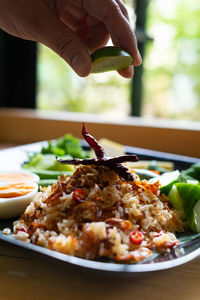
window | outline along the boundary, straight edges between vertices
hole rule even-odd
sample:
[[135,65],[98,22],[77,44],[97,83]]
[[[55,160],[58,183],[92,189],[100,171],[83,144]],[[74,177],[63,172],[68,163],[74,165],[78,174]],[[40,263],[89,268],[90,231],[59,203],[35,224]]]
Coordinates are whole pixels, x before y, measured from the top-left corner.
[[39,109],[77,111],[107,114],[114,117],[125,116],[132,114],[146,117],[200,121],[200,17],[200,0],[189,1],[185,0],[125,0],[134,26],[135,20],[133,5],[134,4],[137,17],[136,22],[136,32],[140,49],[144,54],[143,66],[136,68],[135,76],[133,81],[121,78],[116,72],[96,75],[91,75],[87,78],[79,78],[61,58],[44,46],[38,44],[37,79],[37,103],[35,103],[36,85],[36,47],[35,43],[18,39],[0,31],[0,105],[11,107],[35,107]]
[[123,78],[115,72],[111,72],[100,74],[92,74],[85,78],[81,78],[57,55],[52,51],[43,45],[39,45],[38,66],[38,92],[37,105],[38,109],[58,110],[62,110],[78,112],[103,113],[114,115],[128,115],[130,111],[129,95],[130,91],[130,80],[125,79]]
[[153,42],[147,44],[144,65],[143,83],[144,89],[142,111],[142,116],[147,116],[159,118],[178,119],[187,120],[200,121],[200,17],[200,0],[194,0],[190,1],[184,0],[151,0],[149,3],[147,19],[147,30],[149,35],[153,38]]

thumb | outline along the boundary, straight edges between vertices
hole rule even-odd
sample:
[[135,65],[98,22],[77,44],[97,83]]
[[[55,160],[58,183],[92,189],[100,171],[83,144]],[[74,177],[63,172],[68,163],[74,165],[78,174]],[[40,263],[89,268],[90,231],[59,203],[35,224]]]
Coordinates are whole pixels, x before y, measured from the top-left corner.
[[91,71],[92,65],[91,58],[88,47],[84,43],[78,35],[77,35],[61,21],[54,15],[52,11],[45,7],[43,7],[45,11],[42,15],[42,19],[37,26],[36,30],[35,35],[38,41],[44,44],[50,48],[54,51],[66,61],[79,76],[83,77],[88,75]]

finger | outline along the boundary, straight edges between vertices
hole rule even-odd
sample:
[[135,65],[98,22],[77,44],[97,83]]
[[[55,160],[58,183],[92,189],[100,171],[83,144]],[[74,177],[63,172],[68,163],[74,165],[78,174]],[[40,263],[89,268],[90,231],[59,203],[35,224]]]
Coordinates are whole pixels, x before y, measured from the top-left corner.
[[[104,47],[107,43],[110,37],[110,36],[107,29],[103,23],[99,23],[98,21],[98,23],[88,28],[90,28],[90,31],[88,36],[84,40],[90,50],[91,53],[99,48]],[[79,36],[83,39],[83,35],[81,33],[81,31],[78,31]]]
[[128,21],[130,20],[129,17],[129,15],[125,5],[124,4],[121,0],[116,0],[116,1],[120,8],[123,14]]
[[94,17],[104,23],[108,30],[115,45],[116,45],[126,50],[133,56],[134,60],[134,65],[140,65],[142,61],[139,51],[138,51],[136,38],[131,28],[130,24],[126,16],[127,12],[126,13],[123,7],[123,13],[121,8],[122,7],[122,2],[120,2],[120,6],[116,1],[110,0],[94,0],[96,1],[90,0],[73,0],[74,4],[76,5],[80,5],[82,4],[85,9],[89,13]]
[[120,75],[126,78],[132,78],[134,74],[134,68],[135,67],[131,66],[130,67],[126,69],[116,71],[120,74]]
[[66,10],[62,15],[61,19],[63,23],[67,25],[69,27],[80,36],[81,40],[82,38],[90,50],[92,52],[97,49],[106,45],[110,37],[107,29],[103,23],[95,19],[89,15],[80,20],[70,13],[69,14]]
[[78,19],[73,15],[65,11],[66,12],[63,12],[61,16],[59,18],[61,21],[71,29],[74,31],[76,31],[80,26],[80,21],[81,23],[80,19]]
[[113,6],[113,17],[110,15],[111,9],[104,11],[105,15],[103,15],[104,22],[106,25],[109,31],[114,44],[115,45],[127,50],[128,54],[129,52],[133,58],[133,65],[137,66],[141,64],[141,57],[139,51],[137,47],[137,41],[129,22],[122,12],[121,9],[117,9],[119,8]]
[[[119,6],[122,12],[127,19],[128,21],[129,19],[129,17],[128,12],[123,2],[124,1],[119,0],[115,0]],[[68,0],[68,2],[69,2],[73,5],[77,7],[79,7],[79,8],[84,6],[84,1],[82,0]],[[59,1],[66,2],[66,0],[65,0],[61,0]]]
[[[84,5],[84,0],[68,0],[68,2],[73,4],[79,7],[83,7]],[[59,0],[62,1],[66,1],[64,0]]]
[[66,3],[64,7],[63,8],[59,7],[57,9],[59,16],[63,17],[62,16],[62,15],[65,11],[66,12],[74,16],[78,19],[80,20],[83,19],[86,14],[86,13],[85,9],[77,7],[77,6],[70,3]]
[[87,76],[91,71],[91,59],[88,47],[84,43],[81,38],[80,38],[69,28],[62,22],[46,7],[41,5],[40,12],[42,17],[35,25],[34,23],[34,28],[36,40],[41,42],[49,47],[64,59],[74,70],[79,76]]

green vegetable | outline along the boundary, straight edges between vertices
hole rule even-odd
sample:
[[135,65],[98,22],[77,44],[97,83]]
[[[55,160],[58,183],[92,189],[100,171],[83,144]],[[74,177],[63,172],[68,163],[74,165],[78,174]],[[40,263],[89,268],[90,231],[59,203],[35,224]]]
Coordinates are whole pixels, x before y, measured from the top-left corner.
[[186,176],[190,176],[188,177],[193,178],[199,181],[200,181],[200,163],[195,163],[197,164],[194,164],[188,169],[184,171],[181,172]]
[[181,172],[177,171],[166,173],[160,176],[161,187],[160,189],[161,193],[168,195],[169,199],[173,206],[177,210],[182,211],[183,215],[183,219],[188,222],[187,223],[190,229],[196,232],[200,232],[200,187],[199,183],[200,175],[200,163],[193,165],[187,170]]
[[180,197],[179,193],[177,189],[176,184],[174,184],[171,189],[168,195],[169,198],[171,203],[172,203],[173,207],[177,210],[183,211],[182,200]]
[[52,141],[48,141],[48,147],[45,148],[44,146],[41,151],[44,154],[53,154],[57,156],[64,156],[66,154],[65,150],[57,146],[53,146]]
[[[29,162],[25,163],[22,167],[22,168],[27,169],[32,169],[43,170],[62,171],[74,171],[74,167],[71,165],[63,165],[57,162],[55,155],[51,154],[45,154],[37,153],[39,154],[35,154],[32,158],[30,158]],[[61,158],[65,159],[69,159],[72,157],[68,155]]]
[[58,140],[48,141],[47,146],[42,147],[41,153],[27,153],[28,157],[28,161],[23,164],[22,168],[33,172],[39,176],[40,180],[39,185],[42,186],[46,186],[51,185],[57,181],[58,177],[64,174],[70,176],[75,171],[74,166],[70,165],[64,165],[57,162],[56,156],[61,157],[64,159],[79,158],[85,158],[89,156],[88,154],[89,152],[83,150],[79,139],[74,137],[70,134],[66,134],[66,135],[57,139]]
[[179,179],[180,173],[177,169],[176,171],[164,173],[164,174],[158,177],[159,182],[160,181],[161,186],[160,190],[162,194],[163,193],[167,195],[169,194],[169,192],[174,184],[179,182]]
[[67,134],[62,137],[61,137],[54,141],[49,141],[47,147],[43,147],[41,151],[42,154],[53,154],[59,156],[69,155],[74,158],[85,158],[89,156],[87,151],[85,151],[83,150],[79,139],[74,137],[72,134]]
[[199,182],[193,178],[188,175],[186,175],[183,171],[181,172],[177,170],[176,171],[164,173],[158,178],[161,184],[161,186],[160,191],[166,195],[168,195],[172,188],[174,184],[179,183],[185,183],[198,184]]
[[200,200],[198,200],[198,201],[194,207],[190,216],[188,219],[188,224],[191,230],[193,230],[195,232],[200,232]]
[[180,183],[176,184],[176,186],[177,189],[179,194],[182,201],[183,210],[186,217],[188,218],[192,212],[196,203],[197,203],[200,198],[200,186],[198,185],[186,183]]
[[41,178],[39,179],[58,179],[58,176],[64,175],[71,176],[73,172],[74,171],[60,171],[44,170],[39,170],[32,168],[33,169],[28,169],[32,172],[36,174]]
[[50,184],[50,186],[57,182],[57,179],[41,179],[38,184],[39,188],[41,185],[42,187],[49,186]]
[[134,169],[137,175],[139,175],[139,176],[141,180],[145,179],[148,180],[155,177],[159,177],[158,176],[156,173],[149,171],[151,170],[139,169]]
[[161,174],[168,172],[169,171],[164,168],[159,166],[158,167],[158,162],[156,160],[152,160],[151,162],[150,160],[150,163],[148,167],[148,170],[153,170],[157,171]]
[[196,232],[200,232],[200,185],[185,183],[176,183],[178,184],[174,184],[170,191],[168,196],[174,208],[183,212],[183,216],[184,220],[186,220],[190,229]]

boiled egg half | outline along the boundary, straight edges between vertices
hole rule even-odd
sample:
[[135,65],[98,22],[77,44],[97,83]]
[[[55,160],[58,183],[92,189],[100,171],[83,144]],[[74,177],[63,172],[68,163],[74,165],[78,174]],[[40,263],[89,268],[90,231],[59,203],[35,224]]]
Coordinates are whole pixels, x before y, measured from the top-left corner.
[[11,218],[19,216],[26,208],[29,203],[33,200],[36,195],[38,191],[38,185],[39,177],[33,173],[25,171],[8,171],[4,172],[0,172],[0,218]]

